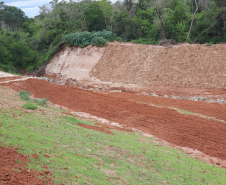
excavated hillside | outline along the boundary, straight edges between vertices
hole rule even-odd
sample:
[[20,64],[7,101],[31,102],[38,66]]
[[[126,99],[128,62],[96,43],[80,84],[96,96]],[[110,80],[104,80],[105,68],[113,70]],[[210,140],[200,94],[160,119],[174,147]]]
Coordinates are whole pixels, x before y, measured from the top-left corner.
[[210,46],[197,44],[192,45],[188,44],[183,44],[165,47],[161,46],[145,45],[113,42],[104,47],[89,46],[85,48],[80,48],[74,47],[72,48],[66,47],[51,60],[49,62],[45,70],[45,77],[52,78],[59,83],[74,86],[84,89],[93,90],[101,90],[105,91],[112,90],[118,90],[134,92],[155,92],[163,90],[169,93],[173,90],[181,93],[181,88],[188,93],[195,90],[190,88],[198,89],[201,95],[207,89],[224,90],[219,94],[225,94],[226,82],[226,44],[218,44]]
[[95,67],[90,73],[92,77],[96,77],[102,81],[117,82],[127,84],[137,84],[147,86],[166,86],[170,85],[174,86],[185,87],[212,88],[225,88],[226,82],[226,44],[221,44],[209,46],[203,45],[191,45],[187,44],[171,47],[173,48],[166,48],[157,46],[153,46],[126,44],[121,44],[117,45],[113,44],[109,44],[105,52]]
[[105,48],[89,46],[85,48],[73,47],[74,48],[65,47],[61,52],[57,54],[50,60],[48,65],[46,67],[45,72],[47,76],[55,78],[56,81],[61,81],[59,82],[64,83],[69,79],[74,79],[79,80],[84,78],[89,77],[89,73],[100,59],[102,55],[105,50]]

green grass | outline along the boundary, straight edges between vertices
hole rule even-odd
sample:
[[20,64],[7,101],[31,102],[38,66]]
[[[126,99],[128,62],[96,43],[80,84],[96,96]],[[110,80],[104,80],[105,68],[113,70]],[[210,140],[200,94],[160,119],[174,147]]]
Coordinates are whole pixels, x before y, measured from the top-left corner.
[[[218,167],[206,163],[206,162],[194,159],[178,150],[173,148],[166,147],[156,140],[142,135],[142,133],[133,133],[121,131],[113,131],[114,135],[109,135],[96,131],[80,127],[76,125],[77,123],[90,124],[95,124],[91,122],[78,120],[74,117],[70,117],[63,114],[58,110],[40,107],[40,109],[27,111],[14,106],[14,108],[1,108],[0,115],[0,133],[4,136],[0,136],[0,144],[7,146],[15,146],[20,148],[19,152],[27,155],[38,154],[38,159],[31,158],[29,168],[40,170],[44,170],[43,165],[48,166],[52,173],[51,177],[55,183],[76,184],[95,184],[99,185],[112,184],[164,184],[167,182],[170,184],[189,184],[193,185],[198,184],[226,184],[226,171]],[[49,158],[44,156],[49,154]]]
[[22,107],[26,109],[33,109],[31,110],[37,109],[37,105],[36,107],[32,102],[29,102],[25,103]]

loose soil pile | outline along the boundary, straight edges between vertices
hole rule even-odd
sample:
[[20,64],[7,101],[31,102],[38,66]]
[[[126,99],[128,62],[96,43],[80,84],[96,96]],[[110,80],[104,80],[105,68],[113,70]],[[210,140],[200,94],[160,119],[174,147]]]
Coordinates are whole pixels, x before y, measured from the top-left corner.
[[[54,84],[41,80],[34,79],[30,79],[23,81],[0,84],[6,86],[18,91],[22,89],[33,92],[34,96],[38,98],[48,98],[53,103],[69,108],[74,111],[83,112],[115,122],[134,128],[141,130],[178,146],[187,147],[196,149],[210,156],[220,158],[218,159],[226,160],[226,140],[225,135],[226,131],[226,127],[224,123],[191,115],[185,115],[173,110],[166,108],[159,108],[139,103],[133,102],[127,99],[123,98],[114,97],[110,95],[106,95],[99,93],[89,92],[71,87]],[[215,114],[213,109],[210,105],[212,104],[200,102],[196,102],[196,109],[210,109],[208,114],[210,114],[212,109],[213,117]],[[180,100],[185,105],[189,107],[191,101],[185,100]],[[218,110],[222,108],[222,105],[213,104]],[[219,113],[219,116],[224,117],[223,114]],[[161,99],[158,100],[161,105]]]
[[[39,185],[52,184],[51,180],[46,177],[42,172],[38,172],[33,170],[27,170],[25,169],[28,158],[20,153],[16,152],[15,148],[8,148],[0,146],[0,184],[17,185]],[[39,177],[39,179],[36,178]]]

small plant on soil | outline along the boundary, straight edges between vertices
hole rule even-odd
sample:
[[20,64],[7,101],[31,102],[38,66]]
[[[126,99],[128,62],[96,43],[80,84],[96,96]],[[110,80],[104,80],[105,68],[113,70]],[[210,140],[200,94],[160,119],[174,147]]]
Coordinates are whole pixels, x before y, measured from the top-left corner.
[[29,97],[31,94],[32,93],[27,91],[21,90],[20,89],[19,95],[22,100],[30,101],[30,97]]
[[20,90],[19,95],[22,100],[29,101],[36,103],[41,106],[47,105],[46,104],[46,102],[49,101],[45,98],[39,99],[35,99],[31,100],[30,98],[31,92],[26,91],[24,90]]
[[209,42],[205,45],[210,46],[214,45],[213,44],[213,42]]
[[43,106],[47,104],[45,103],[49,100],[47,99],[44,98],[40,99],[34,99],[33,102],[39,104],[37,105]]
[[26,109],[33,109],[31,110],[37,109],[37,106],[35,105],[31,102],[26,102],[28,103],[25,103],[22,107]]

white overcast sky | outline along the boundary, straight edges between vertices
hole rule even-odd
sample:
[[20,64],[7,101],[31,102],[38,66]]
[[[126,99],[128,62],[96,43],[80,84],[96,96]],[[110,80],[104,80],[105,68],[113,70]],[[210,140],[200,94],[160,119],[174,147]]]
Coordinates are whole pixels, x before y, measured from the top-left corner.
[[32,18],[37,15],[39,14],[39,6],[47,5],[52,0],[2,0],[5,4],[10,6],[14,6],[23,10],[27,16]]

